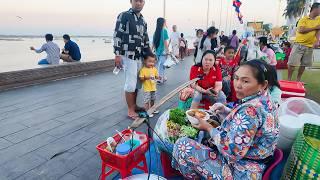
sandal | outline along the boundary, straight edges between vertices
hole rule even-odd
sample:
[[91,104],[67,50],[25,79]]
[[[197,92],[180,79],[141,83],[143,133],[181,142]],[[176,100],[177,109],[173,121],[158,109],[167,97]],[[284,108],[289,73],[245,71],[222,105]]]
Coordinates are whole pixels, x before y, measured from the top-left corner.
[[135,120],[139,118],[139,117],[138,113],[137,115],[128,115],[127,117],[132,120]]
[[137,112],[146,111],[145,108],[137,106],[136,105],[135,111]]

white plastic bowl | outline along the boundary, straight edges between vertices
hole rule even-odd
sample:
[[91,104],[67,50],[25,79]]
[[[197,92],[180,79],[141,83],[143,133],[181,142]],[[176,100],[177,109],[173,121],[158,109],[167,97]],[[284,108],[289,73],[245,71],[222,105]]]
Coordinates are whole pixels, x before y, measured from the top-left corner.
[[[195,125],[199,124],[199,120],[196,118],[189,115],[188,112],[190,112],[194,110],[195,109],[191,109],[187,111],[186,110],[186,115],[188,119],[191,124]],[[198,110],[205,113],[207,115],[202,119],[205,121],[209,120],[210,119],[210,115],[206,112],[202,110]]]
[[280,126],[280,136],[282,136],[286,137],[290,139],[295,139],[297,135],[297,134],[302,128],[304,124],[304,122],[298,118],[294,116],[289,115],[279,116]]
[[305,123],[307,123],[320,126],[320,116],[312,114],[306,113],[302,114],[301,113],[298,117],[299,119]]
[[289,152],[291,149],[295,140],[296,139],[291,139],[280,135],[277,143],[277,147],[281,149],[285,152]]

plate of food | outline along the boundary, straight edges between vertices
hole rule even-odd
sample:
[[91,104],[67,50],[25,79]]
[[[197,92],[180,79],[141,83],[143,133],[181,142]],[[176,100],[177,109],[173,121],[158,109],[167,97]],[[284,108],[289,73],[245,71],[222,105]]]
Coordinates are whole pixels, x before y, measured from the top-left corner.
[[209,120],[210,116],[208,113],[203,110],[195,109],[191,109],[187,111],[186,110],[186,115],[190,123],[195,125],[198,124],[199,124],[199,120],[197,119],[201,119],[205,121]]

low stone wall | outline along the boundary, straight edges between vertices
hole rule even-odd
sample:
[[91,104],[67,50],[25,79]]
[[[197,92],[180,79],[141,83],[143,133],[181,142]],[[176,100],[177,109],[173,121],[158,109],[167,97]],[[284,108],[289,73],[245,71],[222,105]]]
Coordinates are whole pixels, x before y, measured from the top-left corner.
[[[48,82],[58,80],[60,80],[73,77],[82,76],[94,73],[101,72],[112,71],[114,68],[114,60],[99,60],[101,61],[84,62],[80,62],[70,63],[58,65],[53,65],[32,69],[23,70],[15,71],[0,73],[0,91],[27,86]],[[190,55],[194,53],[194,49],[190,49],[189,53]]]
[[85,75],[93,73],[101,72],[106,71],[112,71],[114,67],[114,60],[100,60],[102,61],[85,62],[67,63],[69,64],[54,65],[32,69],[23,70],[8,72],[0,73],[0,91],[26,86],[47,82],[62,79]]

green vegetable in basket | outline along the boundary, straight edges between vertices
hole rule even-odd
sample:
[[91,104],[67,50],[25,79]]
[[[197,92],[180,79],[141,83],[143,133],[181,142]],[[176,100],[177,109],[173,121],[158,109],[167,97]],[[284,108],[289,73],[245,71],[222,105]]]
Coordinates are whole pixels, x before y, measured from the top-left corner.
[[170,112],[169,116],[171,121],[180,125],[186,125],[186,119],[185,121],[186,116],[185,112],[177,108],[175,109],[171,109]]
[[186,136],[194,139],[195,138],[197,137],[199,130],[196,129],[190,126],[186,126],[184,124],[181,128],[182,136]]

